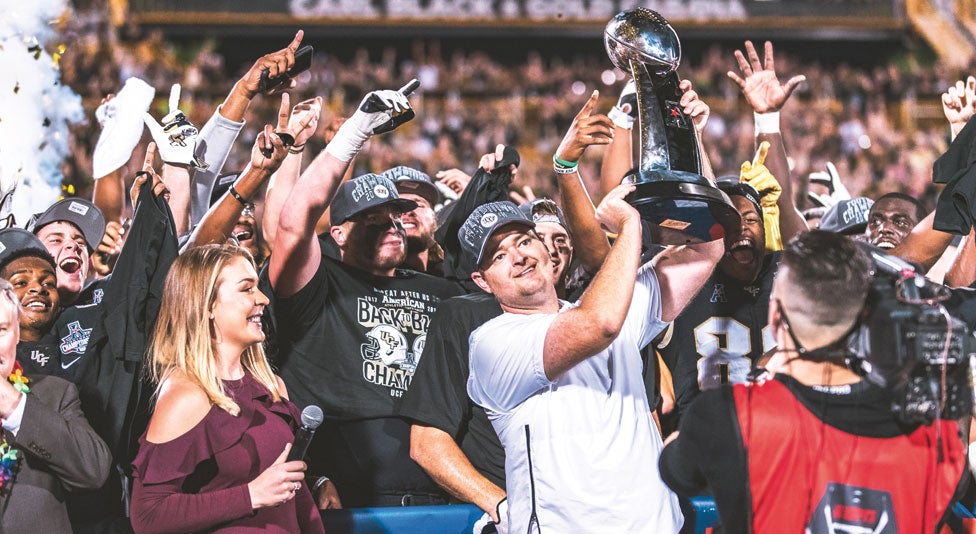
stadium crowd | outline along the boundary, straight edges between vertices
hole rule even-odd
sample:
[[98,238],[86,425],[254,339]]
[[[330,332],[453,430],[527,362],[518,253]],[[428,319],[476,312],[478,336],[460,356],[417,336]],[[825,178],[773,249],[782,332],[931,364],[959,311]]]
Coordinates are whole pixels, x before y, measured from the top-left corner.
[[[710,493],[716,500],[724,532],[826,532],[839,527],[878,527],[882,515],[908,532],[963,528],[948,512],[969,483],[967,416],[907,422],[890,409],[896,394],[864,379],[846,350],[848,337],[862,322],[873,269],[868,249],[930,275],[965,303],[976,276],[972,238],[976,80],[932,66],[858,68],[800,63],[748,42],[733,52],[716,47],[680,68],[679,126],[691,133],[705,161],[701,172],[720,191],[733,218],[692,237],[646,221],[627,201],[637,133],[634,86],[597,56],[559,60],[529,53],[523,65],[503,65],[482,51],[442,55],[434,42],[418,44],[410,58],[359,51],[348,63],[321,53],[306,74],[288,76],[305,34],[258,58],[232,77],[211,43],[182,60],[160,34],[129,28],[113,36],[97,17],[79,17],[77,31],[92,29],[61,62],[65,82],[81,92],[95,119],[77,130],[65,177],[79,192],[0,232],[0,372],[11,379],[0,383],[2,532],[323,532],[319,509],[473,503],[485,512],[473,532],[680,532],[689,496]],[[901,123],[907,103],[935,97],[943,117]],[[301,426],[318,427],[306,454],[293,437]],[[952,311],[976,327],[976,314],[964,305]]]

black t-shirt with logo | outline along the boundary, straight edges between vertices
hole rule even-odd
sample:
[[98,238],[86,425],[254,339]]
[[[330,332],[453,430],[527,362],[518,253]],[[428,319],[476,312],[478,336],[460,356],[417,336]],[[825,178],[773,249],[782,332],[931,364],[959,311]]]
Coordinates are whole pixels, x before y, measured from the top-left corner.
[[23,368],[23,374],[29,378],[35,375],[51,375],[69,379],[70,369],[62,369],[61,355],[54,340],[54,336],[49,334],[36,341],[21,340],[18,344],[16,351],[16,358]]
[[678,413],[684,412],[701,390],[714,388],[725,382],[743,383],[759,358],[775,347],[775,339],[767,327],[770,295],[773,281],[780,259],[780,252],[774,252],[765,256],[762,268],[756,280],[751,284],[745,284],[728,276],[717,268],[696,296],[669,328],[658,348],[664,361],[672,374]]
[[469,336],[473,331],[486,322],[503,313],[494,296],[486,293],[476,293],[443,301],[433,318],[421,360],[410,388],[400,407],[400,414],[414,421],[440,429],[451,436],[457,443],[475,468],[485,477],[500,487],[505,488],[504,450],[483,408],[472,403],[468,397],[466,387],[469,374]]
[[313,279],[293,297],[275,299],[279,368],[292,400],[301,408],[314,403],[323,409],[327,422],[318,431],[309,454],[311,474],[328,474],[335,482],[345,507],[370,506],[376,495],[406,493],[441,494],[440,488],[409,458],[409,423],[396,415],[422,354],[428,328],[441,300],[458,295],[458,289],[450,282],[412,271],[397,270],[393,277],[374,276],[324,256]]

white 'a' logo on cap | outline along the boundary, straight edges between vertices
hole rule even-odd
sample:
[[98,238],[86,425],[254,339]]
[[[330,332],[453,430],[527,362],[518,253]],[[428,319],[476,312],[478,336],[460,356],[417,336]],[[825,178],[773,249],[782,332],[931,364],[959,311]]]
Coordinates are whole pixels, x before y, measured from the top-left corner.
[[374,195],[379,198],[388,198],[390,195],[389,190],[385,186],[381,184],[376,184],[373,189]]
[[485,213],[480,220],[481,225],[486,228],[492,226],[498,220],[498,216],[494,213]]
[[83,216],[87,214],[89,207],[79,202],[71,201],[68,206],[68,210]]

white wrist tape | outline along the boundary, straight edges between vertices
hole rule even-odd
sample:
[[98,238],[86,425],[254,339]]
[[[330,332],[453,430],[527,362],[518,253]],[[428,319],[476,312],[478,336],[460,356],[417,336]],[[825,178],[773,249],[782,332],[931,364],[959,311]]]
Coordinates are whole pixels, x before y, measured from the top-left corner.
[[762,134],[771,134],[780,133],[780,112],[775,112],[759,114],[754,112],[755,128],[755,132],[757,135]]

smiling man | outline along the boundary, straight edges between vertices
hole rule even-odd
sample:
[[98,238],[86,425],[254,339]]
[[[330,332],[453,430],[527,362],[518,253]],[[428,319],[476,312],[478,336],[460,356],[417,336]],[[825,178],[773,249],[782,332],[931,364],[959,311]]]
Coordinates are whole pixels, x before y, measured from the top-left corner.
[[769,297],[779,260],[780,252],[765,253],[765,232],[759,194],[753,187],[743,183],[718,182],[718,186],[728,195],[739,212],[742,222],[740,229],[725,236],[725,252],[715,271],[694,299],[668,329],[658,347],[664,361],[672,373],[678,414],[684,412],[701,391],[714,388],[724,383],[742,383],[765,353],[775,348],[775,341],[767,327]]
[[69,306],[76,303],[88,280],[88,275],[91,267],[90,256],[102,239],[106,224],[101,211],[90,201],[79,198],[68,198],[54,204],[28,224],[28,229],[36,235],[54,259],[57,270],[58,288],[63,306]]
[[397,166],[380,174],[393,181],[401,198],[415,202],[417,207],[404,213],[402,217],[402,223],[406,236],[406,256],[402,266],[421,272],[438,275],[443,254],[434,237],[438,228],[434,208],[441,202],[441,195],[429,176],[421,171],[405,166]]
[[899,245],[912,230],[926,215],[924,208],[916,199],[902,193],[893,192],[883,195],[874,202],[868,214],[868,220],[865,232],[869,243],[882,249],[889,250]]
[[31,233],[21,229],[9,228],[0,231],[0,277],[10,282],[21,306],[19,320],[21,336],[17,348],[17,358],[23,367],[25,375],[61,375],[60,355],[51,330],[61,311],[54,260],[39,240]]
[[678,532],[683,521],[675,496],[662,486],[655,463],[662,446],[649,406],[643,381],[641,351],[685,305],[714,266],[722,247],[718,241],[704,245],[705,251],[668,251],[641,265],[641,222],[636,210],[622,199],[634,189],[627,183],[609,192],[596,211],[597,221],[618,236],[598,273],[578,303],[569,303],[558,300],[551,255],[529,219],[512,202],[491,202],[475,209],[457,233],[468,263],[477,266],[470,278],[482,289],[495,296],[504,313],[478,327],[470,336],[468,394],[473,401],[484,408],[505,450],[505,480],[509,508],[498,512],[511,532]]

